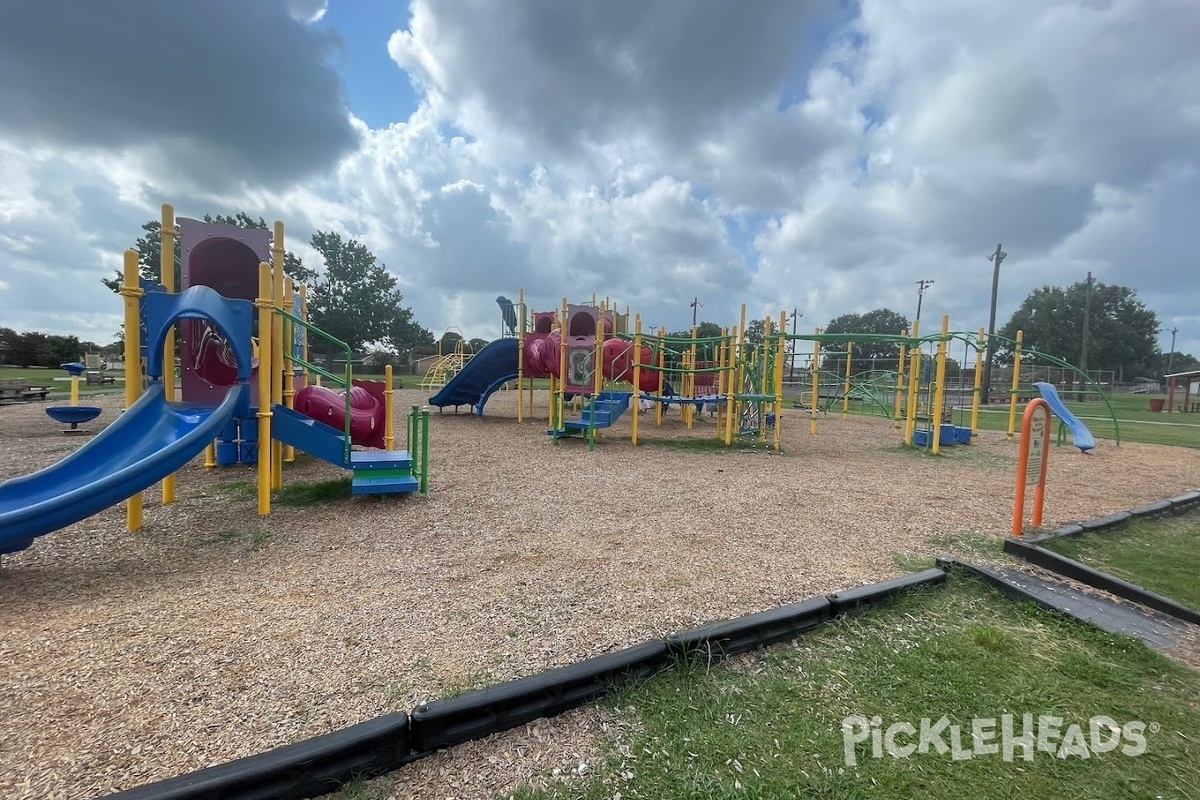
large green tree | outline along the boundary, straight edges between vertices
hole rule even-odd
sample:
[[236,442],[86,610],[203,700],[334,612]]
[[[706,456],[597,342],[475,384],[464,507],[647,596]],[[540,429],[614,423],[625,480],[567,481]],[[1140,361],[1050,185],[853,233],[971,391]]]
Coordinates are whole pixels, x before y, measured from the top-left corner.
[[77,361],[87,353],[94,353],[100,350],[99,345],[89,341],[82,342],[75,336],[54,335],[36,331],[18,332],[10,328],[0,327],[0,355],[4,362],[22,367],[39,367],[56,368],[64,363]]
[[[151,220],[141,226],[143,234],[137,238],[132,248],[138,252],[139,270],[141,277],[147,280],[159,282],[161,274],[162,225],[160,220]],[[260,217],[256,220],[243,212],[239,212],[233,216],[205,214],[204,222],[230,224],[245,229],[269,229],[266,221]],[[289,250],[285,250],[284,261],[287,274],[300,283],[309,284],[315,276],[314,272],[303,264],[300,258]],[[179,289],[181,282],[181,242],[178,236],[174,239],[175,288]],[[119,291],[123,276],[119,270],[112,279],[101,279],[105,286],[115,292]]]
[[[700,321],[696,327],[696,339],[713,339],[722,336],[722,327],[715,322],[707,321]],[[714,361],[717,355],[716,343],[712,342],[697,344],[697,361]],[[665,334],[670,338],[687,339],[693,335],[691,329],[673,332]],[[681,352],[688,348],[684,342],[674,342],[667,345],[668,348]]]
[[[358,351],[364,344],[388,342],[397,352],[407,352],[416,346],[432,340],[432,334],[416,324],[411,310],[402,306],[403,296],[397,287],[398,282],[364,245],[353,239],[345,240],[337,233],[318,231],[312,236],[311,245],[322,257],[324,269],[313,282],[309,297],[309,315],[313,324]],[[330,351],[310,338],[310,347]]]
[[[908,318],[886,307],[861,314],[845,314],[831,320],[822,333],[833,334],[872,334],[884,337],[896,337],[909,327]],[[898,365],[900,345],[893,341],[880,340],[876,341],[855,341],[852,350],[852,371],[856,373],[876,369],[896,369]],[[831,353],[826,356],[829,369],[836,364],[844,365],[839,368],[844,370],[845,343],[828,343],[830,349],[841,352],[842,356]]]
[[[1112,371],[1131,379],[1136,376],[1152,376],[1159,373],[1160,356],[1157,338],[1160,325],[1157,314],[1140,301],[1132,288],[1093,281],[1089,314],[1088,369]],[[1029,294],[998,334],[1008,340],[1014,339],[1018,330],[1023,332],[1023,349],[1035,349],[1078,366],[1082,353],[1085,304],[1087,300],[1087,280],[1065,287],[1041,286]],[[996,346],[997,359],[1011,362],[1015,347],[1002,339]]]

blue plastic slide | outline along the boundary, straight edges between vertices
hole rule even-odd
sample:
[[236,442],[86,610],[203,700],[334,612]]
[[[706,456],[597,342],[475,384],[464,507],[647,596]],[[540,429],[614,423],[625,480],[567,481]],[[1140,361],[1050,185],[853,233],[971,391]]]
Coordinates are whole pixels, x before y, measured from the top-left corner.
[[1095,441],[1091,432],[1065,405],[1059,396],[1057,390],[1052,384],[1044,382],[1037,382],[1033,384],[1036,386],[1054,414],[1058,416],[1071,432],[1073,444],[1083,452],[1094,449]]
[[232,386],[218,407],[166,401],[162,384],[155,381],[137,401],[93,439],[60,462],[32,474],[0,482],[0,555],[29,548],[34,538],[62,528],[122,502],[182,467],[205,449],[235,415],[249,389],[247,383]]
[[484,407],[489,397],[505,383],[518,378],[518,338],[506,337],[492,341],[467,361],[462,370],[457,374],[437,393],[429,398],[429,404],[438,407],[468,405],[473,406],[477,414],[482,416]]

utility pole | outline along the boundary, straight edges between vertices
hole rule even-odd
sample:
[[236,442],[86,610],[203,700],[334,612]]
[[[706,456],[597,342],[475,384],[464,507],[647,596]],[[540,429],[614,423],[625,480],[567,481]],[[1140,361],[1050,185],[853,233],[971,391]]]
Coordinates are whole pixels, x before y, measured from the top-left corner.
[[698,307],[704,306],[699,301],[697,296],[690,305],[693,309],[693,321],[692,326],[694,329],[697,325],[697,315]]
[[[794,380],[794,364],[797,344],[797,340],[793,338],[790,343],[790,353],[791,355],[789,373],[789,381]],[[793,337],[797,334],[797,329],[798,319],[804,315],[798,312],[798,308],[795,307],[791,315],[792,323],[792,333]]]
[[1173,359],[1173,355],[1175,351],[1176,335],[1178,331],[1177,326],[1171,329],[1172,338],[1170,350],[1168,354],[1168,359],[1166,371],[1166,374],[1171,374]]
[[994,264],[991,293],[990,312],[988,332],[988,339],[986,345],[986,359],[984,375],[982,377],[982,391],[981,404],[989,404],[990,397],[991,378],[995,347],[995,324],[1000,264],[1007,255],[1002,249],[1002,245],[998,244],[995,252],[986,258]]
[[923,294],[926,288],[934,284],[935,280],[930,280],[923,279],[921,280],[915,281],[919,288],[918,297],[918,303],[915,321],[919,321],[922,307]]
[[1079,380],[1080,386],[1076,399],[1081,402],[1085,399],[1083,393],[1087,380],[1087,367],[1090,332],[1090,312],[1093,278],[1090,270],[1087,274],[1083,322],[1080,368],[1082,375]]

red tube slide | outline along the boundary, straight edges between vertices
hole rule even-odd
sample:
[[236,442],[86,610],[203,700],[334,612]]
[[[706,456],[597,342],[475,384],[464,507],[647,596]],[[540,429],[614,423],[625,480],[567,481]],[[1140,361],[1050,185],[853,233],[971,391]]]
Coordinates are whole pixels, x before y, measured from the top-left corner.
[[[383,382],[354,380],[350,392],[350,424],[351,440],[353,444],[381,449],[385,448],[385,399]],[[302,388],[295,395],[292,406],[296,411],[341,431],[345,430],[345,392],[313,385]]]

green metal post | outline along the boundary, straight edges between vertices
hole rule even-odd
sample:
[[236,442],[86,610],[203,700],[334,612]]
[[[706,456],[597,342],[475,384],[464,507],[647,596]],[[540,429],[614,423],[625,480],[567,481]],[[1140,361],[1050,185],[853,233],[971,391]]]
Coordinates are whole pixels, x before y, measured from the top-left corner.
[[428,435],[430,414],[428,408],[422,410],[421,415],[422,426],[421,443],[422,454],[421,459],[420,492],[425,495],[428,490],[428,461],[429,439]]

